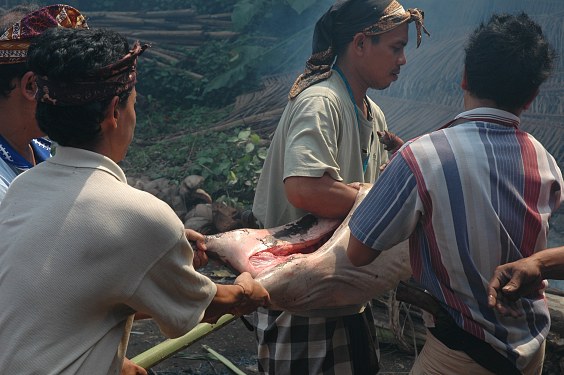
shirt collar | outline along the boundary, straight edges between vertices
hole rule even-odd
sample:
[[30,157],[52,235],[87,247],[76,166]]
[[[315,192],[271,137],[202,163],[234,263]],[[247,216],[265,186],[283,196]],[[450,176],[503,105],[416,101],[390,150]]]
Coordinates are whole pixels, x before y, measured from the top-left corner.
[[520,124],[520,118],[517,116],[509,112],[500,109],[488,107],[481,107],[463,112],[457,115],[454,119],[462,118],[469,119],[476,118],[485,119],[490,118],[499,121],[504,121],[508,122],[512,124],[517,128]]
[[86,168],[102,170],[114,176],[118,180],[127,184],[127,179],[123,171],[114,161],[107,157],[98,153],[82,149],[57,145],[56,147],[54,156],[45,162],[49,163],[79,168]]
[[[33,167],[33,165],[21,155],[10,145],[6,139],[0,136],[0,158],[6,162],[17,174]],[[38,138],[31,141],[30,145],[32,148],[36,164],[40,163],[50,157],[50,151],[51,143],[48,139]]]

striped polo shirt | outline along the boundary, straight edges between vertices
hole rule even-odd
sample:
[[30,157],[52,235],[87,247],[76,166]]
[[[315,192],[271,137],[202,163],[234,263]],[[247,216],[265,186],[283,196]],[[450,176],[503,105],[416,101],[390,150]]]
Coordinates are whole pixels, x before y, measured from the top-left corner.
[[487,284],[497,265],[520,259],[546,247],[550,216],[562,202],[563,176],[555,160],[535,138],[519,129],[519,118],[508,112],[490,108],[478,108],[460,114],[451,125],[408,142],[398,152],[364,200],[354,213],[349,225],[352,235],[375,250],[386,250],[402,240],[410,238],[410,255],[414,278],[433,295],[439,299],[460,327],[478,338],[487,342],[522,369],[539,348],[549,331],[550,318],[545,298],[521,299],[520,306],[524,314],[521,318],[502,317],[487,306]]

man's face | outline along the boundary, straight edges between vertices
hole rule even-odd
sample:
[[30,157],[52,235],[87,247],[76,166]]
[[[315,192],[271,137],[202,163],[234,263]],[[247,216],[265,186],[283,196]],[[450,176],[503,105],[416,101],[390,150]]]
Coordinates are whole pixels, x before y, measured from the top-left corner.
[[388,87],[393,81],[397,80],[400,72],[400,67],[406,63],[406,58],[404,53],[404,49],[408,42],[408,24],[404,23],[391,31],[381,34],[377,43],[372,43],[369,36],[365,44],[366,50],[362,60],[363,72],[364,78],[367,82],[369,87],[375,89],[383,89]]

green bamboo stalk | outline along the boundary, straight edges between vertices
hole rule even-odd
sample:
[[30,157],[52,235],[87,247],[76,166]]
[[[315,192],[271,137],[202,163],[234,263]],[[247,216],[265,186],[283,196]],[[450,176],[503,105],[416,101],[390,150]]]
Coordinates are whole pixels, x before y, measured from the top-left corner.
[[168,339],[130,359],[135,363],[145,369],[148,369],[156,365],[211,333],[223,327],[236,319],[237,317],[230,314],[226,314],[220,318],[215,324],[201,323],[183,336],[173,339]]
[[230,361],[225,357],[217,352],[206,345],[202,345],[202,347],[210,353],[218,360],[224,364],[227,367],[234,373],[237,375],[247,375],[237,367]]

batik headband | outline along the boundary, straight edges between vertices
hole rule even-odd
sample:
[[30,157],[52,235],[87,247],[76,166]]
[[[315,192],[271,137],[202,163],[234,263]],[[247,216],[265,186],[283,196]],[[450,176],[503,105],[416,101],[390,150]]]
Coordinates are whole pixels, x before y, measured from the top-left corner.
[[45,103],[56,106],[72,106],[85,104],[111,98],[132,89],[136,82],[136,66],[138,56],[144,52],[148,45],[142,45],[137,41],[128,54],[116,62],[107,66],[101,68],[87,75],[79,81],[71,82],[64,82],[52,80],[45,76],[36,76],[37,89],[36,98],[39,102]]
[[[315,30],[314,37],[314,52],[307,61],[304,73],[299,76],[294,83],[289,93],[289,99],[293,99],[309,86],[327,79],[331,76],[331,67],[335,57],[334,34],[332,29],[338,23],[333,19],[332,8],[317,22]],[[405,10],[402,5],[395,0],[392,0],[390,3],[383,11],[377,22],[358,31],[368,36],[375,36],[389,31],[405,23],[415,22],[417,34],[417,47],[419,47],[422,37],[422,29],[427,35],[431,35],[423,25],[424,15],[423,11],[416,8]],[[325,47],[319,48],[315,43]]]
[[88,28],[85,17],[76,9],[70,6],[61,4],[55,4],[39,9],[29,14],[6,30],[0,38],[0,64],[12,64],[25,62],[27,58],[27,52],[32,40],[41,34],[47,29],[56,27],[73,28]]
[[373,36],[381,34],[391,30],[406,22],[415,22],[417,34],[417,40],[416,44],[417,48],[420,46],[422,38],[422,30],[429,36],[431,36],[423,24],[424,16],[424,12],[416,8],[406,10],[396,1],[392,1],[384,12],[384,14],[377,23],[366,28],[362,32],[368,36]]

